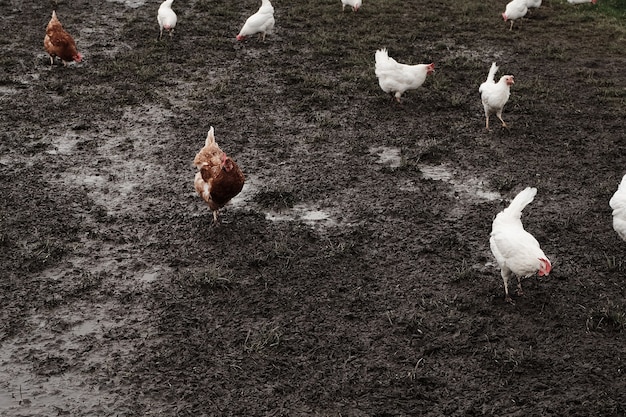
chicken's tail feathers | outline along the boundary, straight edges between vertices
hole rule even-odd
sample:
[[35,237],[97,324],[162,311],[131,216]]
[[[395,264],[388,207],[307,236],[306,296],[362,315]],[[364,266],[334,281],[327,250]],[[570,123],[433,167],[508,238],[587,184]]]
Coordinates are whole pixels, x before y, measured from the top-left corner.
[[618,189],[626,189],[626,173],[622,178],[620,183],[618,187]]
[[389,59],[388,53],[386,48],[382,48],[382,49],[377,50],[375,54],[375,59],[377,63],[381,63],[384,62]]
[[214,130],[213,126],[211,126],[208,132],[205,144],[205,146],[207,146],[215,143]]
[[626,208],[626,175],[624,175],[619,185],[617,190],[614,194],[609,201],[610,207],[614,210],[621,208]]
[[494,82],[495,80],[495,75],[498,69],[498,67],[495,62],[493,62],[488,74],[487,81]]
[[533,187],[527,187],[519,193],[513,200],[510,204],[503,212],[505,215],[517,218],[520,218],[521,214],[523,210],[527,205],[533,201],[537,193],[537,189]]

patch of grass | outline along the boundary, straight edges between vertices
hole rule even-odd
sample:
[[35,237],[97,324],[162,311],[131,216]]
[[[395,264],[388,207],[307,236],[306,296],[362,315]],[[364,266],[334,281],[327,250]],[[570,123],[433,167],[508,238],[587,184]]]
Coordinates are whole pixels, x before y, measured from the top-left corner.
[[535,355],[532,346],[515,348],[509,347],[500,347],[490,343],[488,343],[486,347],[488,350],[492,360],[497,365],[505,370],[510,371],[520,367],[525,362],[531,361]]
[[452,278],[452,282],[458,283],[464,281],[471,281],[476,279],[479,277],[477,271],[470,265],[468,263],[465,259],[463,259],[461,265],[455,268],[455,272]]
[[585,328],[589,331],[601,331],[605,330],[616,331],[623,331],[626,327],[626,306],[622,304],[618,304],[608,300],[603,307],[595,308],[589,310]]
[[600,0],[596,6],[598,11],[610,17],[620,20],[626,19],[626,0]]
[[278,210],[292,208],[296,204],[298,200],[296,196],[293,192],[285,190],[268,190],[266,191],[262,191],[256,194],[253,200],[262,207],[267,209]]
[[611,257],[605,254],[605,257],[608,271],[610,272],[614,272],[623,271],[624,269],[624,261],[620,259],[616,259],[615,255]]
[[53,265],[59,261],[68,251],[67,247],[51,239],[46,239],[36,243],[34,247],[30,250],[30,254],[26,257],[25,266],[28,271],[33,272],[41,271],[51,265]]
[[197,288],[215,290],[217,289],[224,290],[232,288],[232,272],[224,268],[217,265],[208,265],[206,268],[200,271],[194,271],[188,270],[183,272],[178,275],[177,281],[179,285],[190,288]]
[[252,329],[248,330],[246,338],[243,345],[243,350],[248,353],[259,353],[269,348],[275,347],[279,345],[282,334],[279,327],[272,323],[263,324],[258,330],[254,331]]
[[419,162],[431,163],[436,164],[440,162],[444,157],[448,155],[449,151],[449,147],[448,143],[443,143],[437,140],[433,139],[431,140],[423,141],[423,147],[420,151],[418,159]]
[[501,193],[508,193],[518,184],[512,176],[502,176],[496,175],[490,178],[490,184],[491,188],[495,189]]

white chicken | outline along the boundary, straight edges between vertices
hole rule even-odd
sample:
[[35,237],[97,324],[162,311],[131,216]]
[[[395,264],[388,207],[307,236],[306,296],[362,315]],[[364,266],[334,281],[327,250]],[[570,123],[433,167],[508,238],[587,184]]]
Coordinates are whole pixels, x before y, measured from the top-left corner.
[[495,113],[502,123],[502,127],[508,127],[502,118],[502,111],[510,96],[510,87],[514,82],[514,75],[503,75],[497,83],[495,83],[495,75],[498,69],[496,63],[494,62],[491,67],[486,81],[479,86],[479,91],[484,109],[486,120],[486,129],[489,130],[489,119],[491,114]]
[[173,34],[173,31],[176,25],[177,21],[177,16],[171,7],[174,0],[164,0],[161,4],[158,10],[157,16],[157,20],[160,28],[159,38],[157,39],[161,40],[164,29],[169,32],[170,38]]
[[239,42],[247,36],[253,35],[259,33],[260,37],[264,40],[267,33],[272,33],[275,24],[274,13],[274,9],[269,0],[262,0],[262,4],[258,11],[247,19],[236,38]]
[[612,216],[613,214],[613,228],[622,239],[626,241],[626,176],[625,174],[617,190],[612,197],[609,202],[610,207],[613,209]]
[[518,277],[517,294],[523,295],[521,279],[532,275],[538,272],[539,276],[549,275],[552,267],[550,261],[541,249],[539,244],[533,235],[524,230],[521,220],[522,211],[534,198],[537,192],[536,188],[527,187],[517,195],[507,208],[497,214],[493,222],[490,238],[490,248],[501,270],[505,291],[505,301],[513,303],[508,290],[509,279],[513,273]]
[[405,91],[418,88],[425,82],[427,75],[433,74],[435,63],[427,64],[408,65],[399,63],[389,56],[386,49],[381,49],[375,52],[375,73],[378,79],[380,87],[385,93],[390,93],[395,95],[395,100],[400,104],[400,98]]
[[526,0],[526,5],[530,12],[531,7],[532,8],[538,8],[541,6],[542,2],[542,0]]
[[348,6],[352,7],[353,11],[356,12],[358,11],[362,4],[362,0],[341,0],[342,4],[342,11],[344,11],[346,6]]
[[573,4],[578,4],[589,3],[596,4],[597,2],[597,0],[567,0],[568,3]]
[[504,21],[511,20],[510,31],[513,27],[514,21],[522,18],[526,15],[528,11],[527,0],[513,0],[507,4],[505,10],[502,14]]

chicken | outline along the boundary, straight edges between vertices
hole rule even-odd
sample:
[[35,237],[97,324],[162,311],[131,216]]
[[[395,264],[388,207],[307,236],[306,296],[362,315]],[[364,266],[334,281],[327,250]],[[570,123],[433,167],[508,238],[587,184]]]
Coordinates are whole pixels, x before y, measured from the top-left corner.
[[617,190],[612,197],[609,202],[610,207],[613,209],[612,216],[613,214],[613,228],[622,239],[626,241],[626,175],[624,175]]
[[342,4],[342,11],[344,11],[346,6],[348,6],[352,7],[353,11],[356,12],[358,11],[362,4],[362,0],[341,0]]
[[517,195],[507,208],[497,214],[493,222],[490,238],[490,248],[500,268],[505,290],[505,301],[513,303],[508,290],[508,283],[512,273],[518,277],[517,295],[523,295],[521,279],[533,275],[538,272],[539,276],[548,276],[552,268],[550,261],[541,249],[539,243],[531,234],[524,230],[521,220],[522,211],[534,198],[537,192],[536,188],[527,187]]
[[275,24],[274,13],[274,9],[269,0],[262,0],[262,4],[258,11],[247,19],[236,38],[239,42],[247,36],[253,35],[258,33],[262,40],[265,40],[266,34],[272,33]]
[[378,79],[381,89],[386,93],[394,94],[396,102],[400,103],[400,98],[405,91],[418,88],[425,82],[427,75],[433,74],[435,63],[411,65],[402,64],[388,56],[387,49],[381,49],[375,52],[375,73]]
[[44,38],[44,47],[50,57],[51,66],[52,64],[53,66],[55,57],[59,57],[62,61],[65,67],[69,61],[81,62],[83,57],[77,50],[75,42],[71,35],[65,31],[62,25],[58,19],[55,11],[53,11],[52,16],[46,28],[46,34]]
[[157,16],[157,20],[159,25],[160,31],[158,40],[161,40],[164,29],[169,32],[169,36],[172,37],[174,29],[176,25],[177,21],[177,16],[175,12],[171,8],[173,0],[164,0],[161,4],[158,10]]
[[242,190],[245,179],[244,175],[237,164],[221,150],[215,140],[213,127],[211,127],[206,138],[205,146],[201,149],[195,157],[193,162],[199,171],[195,174],[194,186],[199,195],[206,201],[213,213],[213,225],[218,225],[218,210],[223,207]]
[[489,118],[491,114],[495,113],[502,123],[502,127],[508,127],[502,118],[502,111],[510,96],[510,87],[514,82],[514,75],[503,75],[497,83],[495,83],[495,75],[498,69],[496,63],[494,62],[491,67],[486,80],[479,87],[479,91],[481,95],[481,100],[484,108],[486,120],[486,129],[489,130]]
[[513,0],[508,3],[505,9],[505,12],[502,13],[502,16],[505,22],[509,19],[511,21],[510,30],[512,30],[513,26],[515,20],[523,18],[528,12],[527,0]]
[[526,0],[526,5],[530,12],[531,7],[532,8],[538,8],[541,6],[542,2],[542,0]]
[[578,4],[589,3],[596,4],[597,2],[597,0],[567,0],[568,3],[573,4]]

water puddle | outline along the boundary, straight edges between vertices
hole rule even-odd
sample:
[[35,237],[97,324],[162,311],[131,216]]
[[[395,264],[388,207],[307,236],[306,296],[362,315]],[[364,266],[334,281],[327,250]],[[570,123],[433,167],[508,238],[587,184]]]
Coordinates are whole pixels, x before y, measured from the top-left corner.
[[46,152],[46,153],[54,155],[69,155],[73,153],[74,148],[80,139],[78,136],[68,133],[62,134],[64,135],[55,136],[50,139],[52,146],[55,148]]
[[140,275],[138,279],[140,282],[149,283],[155,282],[162,275],[170,270],[170,268],[164,267],[155,267],[152,269],[144,272]]
[[316,208],[308,204],[300,203],[289,209],[278,211],[269,210],[264,212],[267,220],[274,221],[301,221],[311,226],[323,225],[328,226],[335,225],[336,223],[328,212]]
[[396,168],[400,167],[402,165],[403,161],[400,148],[390,147],[380,146],[382,147],[373,147],[369,149],[370,153],[379,157],[377,163],[389,166],[389,167]]
[[84,336],[90,334],[96,333],[101,327],[105,327],[105,324],[99,320],[91,319],[90,320],[86,320],[77,324],[73,326],[71,330],[74,335],[79,336]]
[[[132,8],[138,8],[144,5],[147,2],[144,0],[109,0],[109,2],[124,4],[126,6]],[[161,3],[156,3],[157,5],[155,9],[155,14],[158,7],[158,5]]]
[[[322,225],[327,226],[336,225],[336,221],[332,217],[331,213],[313,206],[312,204],[302,203],[298,203],[292,207],[279,210],[274,210],[263,208],[256,208],[264,214],[266,219],[274,222],[285,221],[301,221],[306,224],[312,226],[317,226]],[[242,191],[234,198],[230,201],[229,206],[240,208],[248,208],[254,205],[254,196],[259,192],[260,188],[256,183],[254,178],[247,177]]]
[[3,96],[13,95],[18,93],[18,89],[7,86],[0,86],[0,98],[3,98]]
[[445,165],[435,165],[419,164],[419,168],[424,178],[448,183],[452,185],[454,193],[460,194],[472,201],[494,201],[502,198],[501,193],[486,189],[485,182],[483,179],[469,175],[462,175]]

